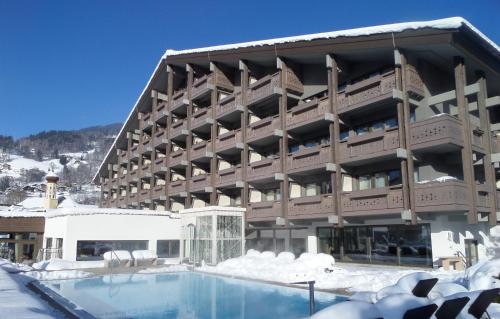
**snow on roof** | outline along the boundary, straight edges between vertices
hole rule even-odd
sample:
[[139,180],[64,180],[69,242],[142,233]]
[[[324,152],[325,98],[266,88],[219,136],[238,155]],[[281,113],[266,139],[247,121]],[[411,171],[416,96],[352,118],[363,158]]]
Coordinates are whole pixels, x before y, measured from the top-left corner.
[[130,215],[153,216],[162,216],[169,217],[175,219],[179,218],[178,214],[167,211],[138,210],[136,209],[100,208],[93,206],[80,206],[73,208],[60,208],[48,211],[45,216],[49,218],[68,216],[98,215]]
[[[44,203],[44,196],[32,196],[28,197],[19,203],[15,205],[9,206],[9,211],[14,212],[14,214],[23,214],[33,212],[33,213],[38,212],[45,212]],[[58,208],[73,208],[82,206],[71,199],[69,195],[63,193],[63,195],[59,194],[58,199],[59,201]],[[95,207],[94,205],[89,207]]]
[[264,40],[222,45],[183,50],[176,50],[168,49],[163,57],[178,55],[238,49],[243,48],[267,46],[278,44],[290,43],[326,39],[332,39],[342,37],[349,37],[366,36],[378,34],[393,33],[398,33],[409,30],[416,30],[429,28],[434,29],[457,29],[463,26],[467,27],[483,39],[496,50],[500,53],[500,47],[481,32],[465,19],[461,17],[453,17],[449,18],[427,21],[410,22],[390,24],[328,32],[279,38]]
[[237,49],[244,48],[266,46],[289,43],[346,37],[368,36],[371,35],[393,33],[399,33],[410,30],[429,29],[438,29],[443,30],[458,29],[463,26],[465,26],[483,40],[500,55],[500,47],[465,19],[461,17],[452,17],[436,20],[399,23],[359,28],[328,32],[263,40],[223,45],[212,46],[192,49],[180,50],[167,49],[159,61],[156,67],[134,105],[120,131],[116,136],[112,144],[92,180],[96,181],[102,168],[108,157],[115,147],[118,140],[123,133],[135,110],[140,100],[151,83],[162,63],[167,57],[179,55]]

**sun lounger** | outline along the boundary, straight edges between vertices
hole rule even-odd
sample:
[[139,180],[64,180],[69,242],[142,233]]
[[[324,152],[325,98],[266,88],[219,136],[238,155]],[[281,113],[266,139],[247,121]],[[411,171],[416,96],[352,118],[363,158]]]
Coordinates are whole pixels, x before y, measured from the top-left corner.
[[462,310],[466,305],[470,299],[469,297],[462,297],[460,298],[452,299],[444,301],[436,312],[435,314],[435,318],[438,319],[453,319],[457,317]]
[[438,281],[438,279],[436,278],[432,278],[428,279],[425,279],[418,281],[414,288],[412,290],[412,294],[417,297],[427,297],[429,293]]
[[495,299],[496,297],[500,295],[500,288],[495,288],[493,289],[485,290],[481,292],[477,298],[473,301],[469,308],[468,313],[474,317],[479,319],[485,314],[488,307]]
[[431,304],[420,307],[411,309],[405,312],[403,319],[427,319],[431,318],[431,317],[438,308],[439,307],[435,304]]

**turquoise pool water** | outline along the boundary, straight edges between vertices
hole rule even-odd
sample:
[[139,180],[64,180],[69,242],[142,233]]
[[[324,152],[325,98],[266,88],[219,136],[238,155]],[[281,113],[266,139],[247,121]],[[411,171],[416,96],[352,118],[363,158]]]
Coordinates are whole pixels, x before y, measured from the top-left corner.
[[[205,318],[216,319],[243,318],[247,319],[286,318],[303,318],[309,316],[308,295],[308,290],[280,286],[264,283],[223,277],[193,272],[179,272],[159,274],[142,274],[103,276],[84,279],[48,281],[40,282],[45,286],[98,318],[132,318],[136,319],[179,318]],[[343,297],[326,293],[316,292],[316,309],[318,310],[343,300]]]

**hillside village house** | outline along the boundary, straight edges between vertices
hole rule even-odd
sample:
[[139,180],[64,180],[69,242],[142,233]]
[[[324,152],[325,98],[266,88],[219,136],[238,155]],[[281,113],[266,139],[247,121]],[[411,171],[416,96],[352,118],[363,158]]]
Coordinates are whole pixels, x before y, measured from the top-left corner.
[[490,230],[499,221],[497,184],[500,159],[499,137],[500,122],[500,49],[461,17],[434,21],[399,24],[178,51],[168,50],[159,62],[97,173],[94,181],[102,186],[101,207],[146,210],[180,210],[214,205],[245,208],[246,247],[260,250],[328,253],[343,261],[430,266],[465,256],[469,264],[489,254]]

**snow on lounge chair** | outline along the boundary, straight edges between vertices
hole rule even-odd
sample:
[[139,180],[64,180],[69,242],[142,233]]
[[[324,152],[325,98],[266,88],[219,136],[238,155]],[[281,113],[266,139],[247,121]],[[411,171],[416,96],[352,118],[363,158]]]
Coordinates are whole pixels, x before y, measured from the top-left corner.
[[118,250],[114,251],[109,251],[103,254],[104,262],[104,266],[108,268],[111,267],[130,267],[132,263],[132,257],[129,251],[125,250]]
[[469,307],[468,313],[472,315],[474,318],[479,319],[486,313],[487,315],[487,309],[490,304],[494,301],[496,297],[500,295],[500,288],[493,288],[495,289],[483,290],[479,295],[472,303]]
[[145,266],[156,265],[158,257],[157,254],[150,250],[136,250],[132,252],[132,255],[134,259],[134,266]]
[[436,304],[430,304],[424,306],[407,310],[403,316],[403,319],[430,319],[431,317],[438,307]]
[[467,297],[463,297],[461,298],[451,299],[444,301],[434,315],[436,319],[453,319],[457,317],[469,301],[471,299]]

